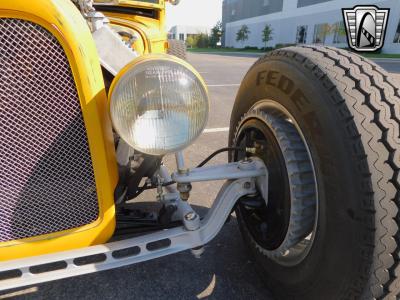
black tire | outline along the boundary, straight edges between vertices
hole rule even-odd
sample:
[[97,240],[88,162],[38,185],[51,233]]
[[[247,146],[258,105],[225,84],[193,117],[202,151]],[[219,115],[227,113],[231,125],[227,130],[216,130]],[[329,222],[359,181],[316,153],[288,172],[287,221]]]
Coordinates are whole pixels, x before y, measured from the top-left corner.
[[179,40],[172,39],[167,41],[169,46],[167,52],[169,54],[177,57],[181,59],[186,60],[187,58],[187,50],[186,45],[183,41]]
[[285,266],[266,256],[257,243],[239,209],[237,213],[242,235],[251,255],[276,299],[395,299],[400,292],[399,241],[398,214],[400,179],[400,104],[399,83],[387,72],[369,60],[347,51],[328,47],[306,46],[286,48],[270,52],[255,63],[245,77],[237,96],[231,117],[230,144],[234,143],[236,130],[243,116],[258,102],[265,99],[277,102],[288,110],[300,127],[311,154],[315,170],[318,192],[318,218],[313,245],[305,258],[296,265]]

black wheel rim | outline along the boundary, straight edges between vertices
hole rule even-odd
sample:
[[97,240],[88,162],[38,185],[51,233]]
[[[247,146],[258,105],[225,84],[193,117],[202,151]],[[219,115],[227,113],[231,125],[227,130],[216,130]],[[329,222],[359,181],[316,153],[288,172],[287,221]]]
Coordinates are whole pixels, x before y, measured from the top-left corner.
[[[238,212],[243,223],[261,252],[281,265],[290,266],[296,265],[303,261],[310,251],[314,242],[318,220],[318,190],[314,167],[310,151],[300,128],[288,111],[277,102],[269,100],[264,100],[257,103],[242,119],[235,135],[235,145],[255,148],[257,157],[262,159],[266,165],[269,174],[268,191],[268,203],[259,195],[250,196],[241,200],[238,205]],[[234,157],[235,161],[246,158],[246,152],[236,152]],[[298,194],[298,187],[303,192],[308,192],[311,185],[311,197]],[[297,157],[293,160],[298,168],[293,168],[292,153]],[[299,173],[301,178],[305,174],[307,179],[296,180]],[[300,150],[291,151],[296,144]],[[300,222],[296,217],[301,214]],[[302,166],[305,160],[306,167]],[[290,166],[290,172],[286,167]],[[297,154],[301,155],[300,159]]]
[[[254,206],[246,205],[246,200],[239,203],[242,215],[246,222],[249,230],[257,242],[264,248],[270,250],[276,249],[282,242],[286,235],[289,223],[290,211],[290,192],[285,163],[278,144],[273,134],[266,125],[257,119],[253,119],[246,123],[238,139],[240,146],[253,147],[254,142],[262,144],[263,149],[257,153],[257,156],[263,160],[267,167],[270,179],[268,194],[270,200],[267,206],[261,197],[257,197],[260,205]],[[245,158],[246,154],[242,152],[236,155],[235,160],[241,160]]]

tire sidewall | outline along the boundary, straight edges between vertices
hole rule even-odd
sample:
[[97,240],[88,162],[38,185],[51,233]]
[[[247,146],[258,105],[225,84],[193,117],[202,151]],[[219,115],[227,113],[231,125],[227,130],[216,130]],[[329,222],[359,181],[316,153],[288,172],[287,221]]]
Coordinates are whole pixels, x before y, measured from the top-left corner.
[[296,121],[302,132],[311,153],[316,175],[318,188],[318,224],[313,245],[307,257],[298,266],[284,267],[269,259],[259,251],[257,245],[244,224],[239,211],[238,215],[239,223],[243,236],[253,258],[263,274],[268,275],[265,279],[270,286],[280,288],[273,288],[280,298],[319,299],[323,290],[323,295],[331,295],[333,299],[341,298],[357,276],[355,272],[365,267],[360,256],[363,250],[359,248],[357,240],[363,238],[363,227],[356,222],[356,212],[362,209],[358,202],[358,188],[360,184],[358,167],[352,159],[349,150],[352,145],[346,139],[348,129],[341,124],[342,114],[336,110],[334,103],[323,85],[316,79],[314,74],[300,63],[296,64],[284,57],[262,59],[253,66],[245,77],[235,102],[231,120],[230,142],[234,140],[234,130],[239,123],[242,115],[248,111],[257,103],[267,100],[277,102],[286,108]]

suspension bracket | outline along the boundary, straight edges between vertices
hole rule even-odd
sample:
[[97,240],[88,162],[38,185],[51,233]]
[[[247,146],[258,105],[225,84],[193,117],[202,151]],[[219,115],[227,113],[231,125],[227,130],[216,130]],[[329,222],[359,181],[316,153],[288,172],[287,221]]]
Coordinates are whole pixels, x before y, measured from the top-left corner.
[[[239,163],[232,163],[220,166],[189,170],[186,176],[174,173],[174,179],[178,182],[191,182],[209,180],[219,180],[228,179],[221,189],[206,216],[202,219],[192,213],[190,206],[186,201],[176,201],[177,211],[183,218],[183,226],[177,227],[123,240],[85,248],[9,261],[0,263],[0,274],[12,274],[8,277],[0,276],[0,290],[15,288],[100,271],[133,264],[194,248],[194,252],[198,257],[202,251],[201,247],[213,239],[221,229],[237,201],[244,196],[257,193],[258,178],[263,180],[268,178],[267,169],[261,160],[255,159],[244,164]],[[170,199],[177,198],[178,194],[172,189]],[[265,181],[263,189],[267,188]]]

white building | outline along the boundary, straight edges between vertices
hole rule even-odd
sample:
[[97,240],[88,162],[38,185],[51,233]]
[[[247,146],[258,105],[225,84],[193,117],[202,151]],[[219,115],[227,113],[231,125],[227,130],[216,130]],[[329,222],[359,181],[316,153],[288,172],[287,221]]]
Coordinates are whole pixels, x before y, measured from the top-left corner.
[[[273,39],[266,46],[273,46],[280,44],[322,43],[339,47],[347,47],[347,40],[343,30],[343,23],[342,8],[351,8],[356,5],[375,5],[381,8],[390,8],[388,23],[383,51],[387,53],[400,53],[400,0],[395,0],[323,0],[223,0],[223,24],[225,32],[223,41],[225,46],[239,48],[244,46],[259,47],[264,47],[262,40],[262,32],[267,24],[271,25],[273,32]],[[236,34],[243,25],[247,25],[250,31],[249,39],[243,43],[236,41]]]
[[194,26],[176,25],[171,28],[169,32],[169,38],[171,39],[175,39],[179,40],[184,41],[190,36],[194,36],[202,33],[206,34],[210,34],[211,28],[206,26]]

